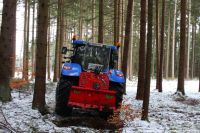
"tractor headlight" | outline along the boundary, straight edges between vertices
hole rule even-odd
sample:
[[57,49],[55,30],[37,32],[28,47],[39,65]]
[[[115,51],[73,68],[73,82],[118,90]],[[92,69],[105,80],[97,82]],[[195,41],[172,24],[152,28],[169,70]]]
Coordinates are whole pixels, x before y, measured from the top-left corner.
[[63,69],[67,70],[71,70],[73,68],[70,66],[63,66]]
[[125,76],[121,73],[119,74],[117,74],[117,76],[121,77]]

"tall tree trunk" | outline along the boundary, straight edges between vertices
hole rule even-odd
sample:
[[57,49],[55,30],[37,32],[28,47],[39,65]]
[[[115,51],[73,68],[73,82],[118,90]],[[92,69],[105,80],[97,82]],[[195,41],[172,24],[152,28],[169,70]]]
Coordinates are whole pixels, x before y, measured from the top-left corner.
[[141,9],[140,26],[140,38],[139,55],[139,62],[138,79],[137,92],[136,99],[139,100],[143,100],[144,95],[144,91],[145,75],[145,48],[146,32],[146,0],[141,0]]
[[83,0],[78,1],[80,2],[79,5],[80,6],[79,11],[79,39],[83,39],[83,14],[82,16],[83,12],[82,14],[83,10],[82,12],[83,8],[82,6],[83,4]]
[[174,5],[174,16],[173,21],[174,19],[173,24],[173,30],[172,35],[173,33],[172,37],[173,35],[172,39],[173,37],[172,44],[172,56],[170,57],[172,57],[171,61],[172,61],[171,65],[173,66],[171,66],[172,70],[171,71],[172,73],[171,74],[173,80],[174,78],[175,73],[174,75],[175,67],[174,63],[175,61],[175,46],[176,34],[175,36],[176,30],[176,23],[177,9],[177,0],[173,1],[175,2]]
[[[128,76],[130,81],[131,80],[133,79],[133,40],[131,36],[130,41],[131,39],[129,47],[129,53],[128,58],[129,56],[129,62],[128,60],[129,64],[128,65],[129,71],[128,75],[130,76]],[[131,34],[132,36],[133,26],[133,20],[132,22],[132,27]],[[133,6],[134,6],[134,5],[133,4]]]
[[28,80],[28,50],[27,35],[27,12],[28,4],[28,0],[25,0],[25,7],[24,22],[24,43],[23,58],[23,80],[24,78],[27,82]]
[[122,60],[123,52],[123,44],[124,38],[123,40],[124,30],[124,7],[125,3],[124,5],[124,0],[121,0],[121,15],[122,13],[121,18],[121,22],[120,29],[121,27],[120,31],[121,41],[120,39],[121,44],[120,42],[121,45],[119,49],[119,53],[118,68],[120,70],[122,70],[122,64],[123,58]]
[[98,34],[98,43],[103,43],[103,39],[104,41],[103,36],[104,32],[103,34],[104,28],[104,22],[103,24],[104,18],[104,0],[99,0],[99,19]]
[[118,12],[119,8],[118,10],[119,5],[118,7],[119,1],[120,0],[115,0],[114,3],[114,43],[113,44],[117,45],[118,42],[119,44],[119,24],[118,23],[119,21],[119,17],[118,14],[119,16]]
[[[11,72],[11,76],[14,77],[15,75],[16,61],[16,8],[17,8],[14,2],[13,5],[14,3],[13,8],[13,17],[12,15],[13,19],[13,22],[11,26],[10,24],[11,29],[13,29],[12,33],[13,32],[12,42],[11,42],[13,46],[10,48],[12,51],[13,55],[11,56],[12,58],[11,57],[12,61],[11,60],[10,65],[14,68],[9,72]],[[14,12],[15,10],[15,14]]]
[[92,0],[92,42],[95,42],[95,19],[96,9],[95,8],[96,0]]
[[193,23],[192,28],[192,55],[191,59],[192,57],[191,68],[191,77],[193,80],[194,76],[194,67],[195,59],[194,61],[195,57],[195,51],[194,53],[195,49],[195,41],[196,29],[196,25],[197,24]]
[[144,97],[142,112],[142,118],[140,119],[144,120],[148,120],[149,101],[150,91],[151,74],[151,63],[152,47],[152,34],[153,18],[153,0],[148,0],[148,28],[147,32],[148,30],[147,39],[147,50],[146,61],[145,78],[145,86]]
[[186,71],[186,79],[189,79],[189,75],[190,65],[190,50],[191,36],[190,32],[191,26],[190,27],[191,23],[190,25],[191,19],[191,0],[188,0],[188,35],[187,50],[187,57],[186,62],[187,60]]
[[33,80],[35,72],[35,34],[34,36],[35,32],[35,27],[34,29],[35,23],[35,0],[33,0],[33,7],[32,22],[32,45],[31,50],[32,56],[31,60],[32,64],[31,62],[32,66],[31,80]]
[[[26,56],[27,54],[26,58],[27,66],[27,71],[28,77],[27,78],[29,78],[29,57],[30,59],[29,52],[29,42],[30,40],[29,38],[30,34],[29,33],[30,29],[29,31],[30,25],[30,0],[28,0],[28,10],[27,14],[28,12],[27,21],[27,34],[26,32],[27,36],[27,37],[26,41],[27,39],[26,46],[27,50],[26,51]],[[29,79],[25,79],[27,80]]]
[[132,24],[132,20],[133,4],[133,0],[128,0],[127,12],[126,23],[125,28],[125,32],[124,47],[123,58],[122,67],[122,71],[123,71],[126,78],[127,78],[128,74],[127,76],[127,67],[128,61],[129,49],[129,45],[132,45],[130,44],[131,38],[131,34]]
[[153,39],[153,40],[152,44],[153,42],[152,47],[152,70],[151,74],[152,76],[150,77],[154,78],[155,70],[155,56],[156,52],[155,49],[156,45],[155,47],[156,43],[156,39]]
[[59,48],[59,69],[58,67],[59,71],[58,78],[60,78],[60,74],[62,65],[62,55],[61,50],[63,46],[64,40],[64,31],[65,33],[64,28],[64,24],[65,20],[64,15],[64,5],[63,7],[64,3],[64,0],[60,0],[61,3],[60,4],[61,8],[60,6],[61,10],[60,8],[60,16],[59,14],[60,18],[60,39],[59,43],[60,41]]
[[117,12],[118,16],[118,20],[117,25],[118,23],[118,36],[117,34],[118,38],[118,42],[117,42],[119,46],[118,51],[118,60],[116,68],[120,69],[121,64],[122,63],[118,61],[121,61],[121,53],[120,49],[121,45],[120,35],[121,31],[121,15],[122,17],[121,12],[121,1],[123,0],[119,0],[118,5],[118,14]]
[[[200,68],[199,70],[199,93],[200,91]],[[199,69],[200,67],[200,58],[199,60]]]
[[120,11],[121,6],[120,2],[121,4],[121,0],[118,0],[118,6],[117,4],[118,8],[117,17],[118,15],[117,24],[117,28],[118,26],[117,31],[117,41],[119,42],[117,42],[120,47],[120,27],[121,29],[120,25],[121,19],[121,14],[120,16],[121,12],[121,9]]
[[37,23],[37,38],[36,42],[37,46],[36,55],[36,74],[34,91],[32,107],[39,110],[41,114],[45,114],[46,113],[45,102],[45,97],[46,79],[46,69],[43,68],[46,68],[46,64],[47,48],[47,37],[48,19],[48,0],[39,0],[38,20]]
[[169,76],[169,58],[170,54],[169,56],[170,46],[171,32],[171,20],[170,22],[171,18],[171,12],[170,7],[169,5],[169,9],[168,13],[169,11],[168,20],[168,35],[167,42],[167,46],[166,53],[167,51],[166,56],[166,76],[165,74],[167,80]]
[[161,45],[160,48],[160,62],[158,63],[160,63],[159,67],[159,71],[158,84],[158,91],[161,92],[162,92],[162,85],[163,71],[163,56],[164,42],[164,32],[165,28],[164,30],[165,25],[164,21],[165,23],[165,0],[162,0],[162,22],[161,31],[161,35],[160,42],[161,40],[160,45]]
[[60,68],[59,64],[60,65],[59,61],[60,61],[59,59],[60,55],[59,57],[60,53],[60,45],[59,47],[60,41],[60,17],[61,7],[60,3],[61,4],[60,0],[58,0],[58,6],[57,15],[58,13],[57,18],[57,25],[56,38],[56,42],[55,53],[54,72],[53,82],[56,82],[58,80],[59,76],[59,68],[60,70],[59,66]]
[[181,92],[184,96],[185,95],[184,86],[184,75],[185,71],[184,73],[185,67],[185,35],[186,31],[185,33],[186,27],[185,29],[186,25],[186,0],[181,0],[181,14],[180,29],[180,49],[179,64],[178,80],[178,82],[177,91]]
[[15,46],[16,34],[15,36],[16,30],[16,9],[17,1],[15,0],[3,0],[2,22],[1,26],[0,37],[0,79],[0,101],[6,102],[11,100],[11,94],[9,84],[12,77],[13,63],[13,58]]
[[[50,73],[50,41],[51,27],[50,19],[47,21],[49,21],[48,26],[47,39],[48,39],[47,42],[47,79],[50,80],[51,80]],[[48,18],[50,18],[50,9],[48,15],[49,15]]]
[[159,18],[160,20],[160,8],[159,10],[160,5],[159,2],[161,1],[157,0],[156,1],[156,58],[157,56],[156,60],[157,64],[156,65],[156,89],[159,89],[159,72],[160,70],[159,71],[160,66],[159,68],[160,62],[160,23]]

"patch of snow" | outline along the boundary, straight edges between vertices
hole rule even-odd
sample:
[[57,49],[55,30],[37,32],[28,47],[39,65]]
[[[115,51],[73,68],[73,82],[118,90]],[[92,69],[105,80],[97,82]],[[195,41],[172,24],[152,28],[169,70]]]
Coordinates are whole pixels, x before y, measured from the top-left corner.
[[[151,80],[151,89],[149,109],[149,122],[145,121],[142,121],[140,115],[133,119],[125,119],[124,116],[125,111],[132,113],[129,109],[121,111],[121,119],[123,120],[124,126],[120,131],[124,133],[141,132],[155,133],[172,132],[200,132],[200,94],[198,91],[198,87],[199,81],[197,80],[185,81],[185,89],[186,97],[179,94],[175,94],[177,86],[177,80],[163,80],[163,92],[159,93],[155,88],[156,84],[156,80]],[[0,103],[0,105],[7,120],[11,125],[15,129],[20,132],[64,132],[62,133],[71,132],[87,132],[91,133],[96,132],[109,132],[106,130],[102,130],[94,129],[86,127],[73,126],[67,127],[58,127],[51,121],[56,119],[53,113],[55,104],[55,93],[56,83],[47,82],[46,91],[46,102],[49,107],[52,114],[50,114],[43,116],[36,110],[33,110],[32,107],[33,92],[31,86],[28,92],[14,91],[12,91],[12,95],[13,101],[6,103]],[[131,81],[127,80],[127,93],[124,97],[123,102],[124,105],[129,105],[131,109],[137,110],[141,110],[142,106],[142,101],[135,100],[136,93],[137,89],[137,80]],[[1,117],[0,123],[2,119]]]

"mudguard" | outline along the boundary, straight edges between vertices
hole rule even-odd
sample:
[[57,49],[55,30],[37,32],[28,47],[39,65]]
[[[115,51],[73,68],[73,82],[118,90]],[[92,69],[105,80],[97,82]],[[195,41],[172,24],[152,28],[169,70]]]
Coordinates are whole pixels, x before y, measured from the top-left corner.
[[80,74],[82,71],[82,69],[80,65],[76,63],[65,63],[62,68],[61,73],[61,75],[66,76],[80,76]]
[[115,82],[121,83],[125,83],[125,79],[123,73],[120,71],[115,69],[111,69],[109,75],[109,80]]

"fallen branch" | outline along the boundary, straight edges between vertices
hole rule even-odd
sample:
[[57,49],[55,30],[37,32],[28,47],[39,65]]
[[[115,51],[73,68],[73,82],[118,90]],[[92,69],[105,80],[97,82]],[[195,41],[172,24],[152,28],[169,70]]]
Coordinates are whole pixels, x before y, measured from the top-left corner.
[[15,130],[7,120],[3,112],[2,107],[0,107],[0,114],[2,115],[5,122],[6,123],[0,122],[0,127],[3,127],[13,133],[16,133],[20,131]]

